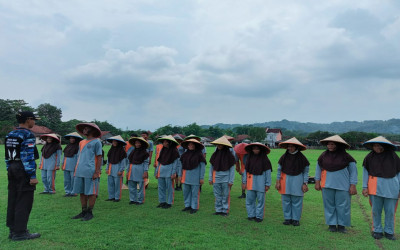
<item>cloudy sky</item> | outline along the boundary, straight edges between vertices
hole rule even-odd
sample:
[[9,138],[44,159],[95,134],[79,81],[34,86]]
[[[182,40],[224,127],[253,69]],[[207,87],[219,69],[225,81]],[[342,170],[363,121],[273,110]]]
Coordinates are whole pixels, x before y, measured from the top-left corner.
[[346,0],[328,1],[216,0],[192,1],[174,0],[58,1],[0,0],[0,99],[23,99],[34,107],[43,103],[49,103],[63,109],[63,119],[106,120],[123,129],[154,129],[168,124],[184,126],[193,122],[200,124],[231,123],[245,124],[286,119],[295,121],[327,123],[335,121],[356,121],[399,118],[400,84],[400,1],[377,0],[350,1]]

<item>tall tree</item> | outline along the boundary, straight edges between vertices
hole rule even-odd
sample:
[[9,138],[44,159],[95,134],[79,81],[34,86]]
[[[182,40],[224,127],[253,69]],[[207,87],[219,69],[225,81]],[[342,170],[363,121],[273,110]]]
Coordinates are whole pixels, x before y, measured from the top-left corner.
[[58,131],[58,130],[61,126],[61,121],[62,113],[61,109],[48,103],[43,103],[45,104],[40,104],[36,109],[36,110],[38,114],[41,119],[37,123],[38,125],[45,126],[53,130],[54,131]]

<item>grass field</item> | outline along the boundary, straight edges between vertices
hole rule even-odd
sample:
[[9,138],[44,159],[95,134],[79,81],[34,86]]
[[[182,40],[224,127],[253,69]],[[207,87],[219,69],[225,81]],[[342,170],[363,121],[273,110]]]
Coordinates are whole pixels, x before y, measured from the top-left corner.
[[[128,190],[123,190],[122,201],[117,203],[103,201],[107,198],[107,180],[103,169],[98,200],[94,210],[94,220],[85,222],[69,219],[81,211],[79,198],[63,198],[63,171],[57,172],[56,183],[57,195],[38,195],[44,189],[40,179],[40,169],[37,174],[39,181],[35,195],[35,200],[28,227],[33,232],[40,232],[42,237],[36,240],[21,242],[12,242],[8,240],[8,229],[5,225],[7,198],[7,178],[4,160],[4,146],[0,150],[0,215],[1,221],[0,232],[0,249],[77,249],[81,248],[104,249],[188,248],[253,249],[283,249],[287,248],[310,249],[400,249],[400,240],[394,242],[384,239],[377,241],[370,236],[371,220],[371,210],[367,199],[361,195],[362,170],[361,165],[367,151],[349,151],[358,162],[358,195],[352,197],[352,226],[347,234],[329,233],[325,224],[321,192],[317,192],[313,185],[309,185],[310,191],[305,194],[301,227],[286,226],[282,225],[283,217],[280,195],[272,186],[267,195],[264,221],[260,223],[248,221],[245,206],[245,200],[236,198],[241,194],[240,179],[237,173],[231,193],[231,206],[230,215],[226,217],[211,215],[214,211],[214,198],[211,185],[203,185],[200,201],[200,211],[194,215],[179,211],[184,207],[182,192],[175,192],[175,202],[171,209],[158,209],[157,182],[153,176],[154,168],[148,173],[151,177],[149,187],[146,191],[146,203],[142,206],[128,205]],[[274,186],[278,159],[285,152],[281,149],[273,149],[269,156],[274,168],[272,175]],[[322,150],[306,150],[305,154],[311,163],[310,176],[314,174],[316,161]],[[399,231],[400,221],[397,215],[396,222],[397,237],[400,238]],[[207,158],[209,159],[214,148],[207,148]],[[206,184],[208,180],[208,171],[206,171]],[[105,152],[110,148],[105,145]]]

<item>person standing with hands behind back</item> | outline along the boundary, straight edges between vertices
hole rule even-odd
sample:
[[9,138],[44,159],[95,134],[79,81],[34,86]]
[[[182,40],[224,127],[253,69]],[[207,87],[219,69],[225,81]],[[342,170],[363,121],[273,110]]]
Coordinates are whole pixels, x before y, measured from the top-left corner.
[[31,112],[27,111],[22,111],[17,114],[16,118],[19,126],[7,135],[5,141],[5,160],[8,173],[8,196],[7,219],[6,223],[10,231],[9,238],[14,241],[26,240],[38,238],[42,235],[38,233],[30,233],[27,229],[27,225],[32,207],[34,198],[34,191],[38,182],[36,178],[36,164],[35,160],[39,158],[35,143],[36,139],[34,135],[30,130],[35,124],[35,120],[40,119]]

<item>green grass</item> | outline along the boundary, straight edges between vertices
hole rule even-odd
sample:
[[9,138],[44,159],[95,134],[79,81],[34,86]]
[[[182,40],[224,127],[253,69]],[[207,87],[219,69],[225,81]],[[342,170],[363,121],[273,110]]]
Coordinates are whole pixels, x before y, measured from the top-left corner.
[[[179,211],[184,207],[182,192],[175,192],[175,202],[172,208],[167,210],[155,208],[158,203],[156,181],[153,176],[154,168],[150,170],[150,185],[146,192],[146,203],[142,206],[128,206],[128,191],[123,189],[122,202],[116,203],[103,201],[107,198],[107,183],[104,171],[101,180],[99,198],[94,210],[94,220],[85,222],[69,219],[80,212],[80,203],[78,198],[63,198],[63,171],[57,172],[56,183],[57,194],[52,196],[37,194],[44,190],[40,178],[40,169],[37,174],[39,179],[33,208],[28,227],[33,232],[40,232],[42,237],[36,240],[21,242],[12,242],[7,239],[8,229],[5,225],[7,198],[7,182],[4,158],[4,148],[0,147],[0,217],[3,221],[0,227],[0,249],[39,249],[71,249],[88,248],[92,249],[177,248],[195,248],[206,249],[210,248],[231,249],[263,249],[267,248],[280,249],[285,248],[314,249],[399,249],[400,243],[386,240],[375,241],[370,235],[371,219],[371,210],[367,199],[361,195],[362,170],[361,165],[367,151],[349,151],[358,162],[358,195],[352,197],[352,225],[348,234],[328,233],[324,219],[321,192],[315,191],[313,185],[309,186],[310,190],[304,197],[303,214],[300,227],[286,226],[282,225],[283,217],[280,195],[272,186],[267,195],[264,223],[248,222],[245,206],[245,200],[236,198],[241,194],[240,179],[237,173],[231,193],[231,209],[229,217],[214,216],[214,198],[211,185],[205,184],[200,197],[200,211],[193,215]],[[305,154],[311,163],[310,175],[314,174],[316,161],[322,150],[306,150]],[[284,151],[274,148],[269,156],[275,170],[273,174],[273,186],[275,183],[277,161]],[[214,149],[209,147],[207,157],[209,159]],[[400,226],[399,215],[396,219],[396,230]],[[208,181],[208,171],[206,171],[206,181]]]

